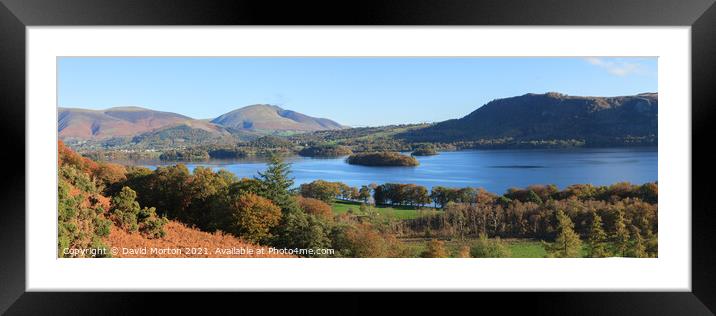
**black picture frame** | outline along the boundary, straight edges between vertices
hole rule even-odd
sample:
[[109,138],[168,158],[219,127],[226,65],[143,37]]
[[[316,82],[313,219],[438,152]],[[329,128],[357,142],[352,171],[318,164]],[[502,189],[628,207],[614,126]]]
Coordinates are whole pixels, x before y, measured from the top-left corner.
[[[503,308],[512,311],[519,309],[545,314],[628,314],[711,315],[716,309],[716,258],[714,254],[716,218],[712,211],[712,195],[706,183],[714,175],[710,165],[715,157],[709,147],[710,129],[716,103],[716,9],[713,0],[639,0],[625,1],[553,0],[528,1],[510,0],[488,1],[452,0],[433,1],[413,0],[383,1],[288,1],[280,3],[272,1],[110,0],[0,0],[0,133],[5,137],[4,148],[6,167],[3,171],[0,211],[0,311],[10,314],[84,314],[149,312],[153,310],[166,312],[165,299],[158,293],[52,293],[25,292],[25,244],[25,170],[32,167],[25,164],[25,80],[26,26],[138,25],[494,25],[691,26],[692,90],[692,211],[692,292],[540,293],[475,293],[464,302],[470,306],[505,300],[519,303],[503,303]],[[217,295],[182,293],[171,299],[177,302],[201,301],[200,310],[220,309],[240,298],[248,303],[256,300],[256,294],[245,293]],[[340,304],[342,310],[373,310],[381,299],[367,293],[359,293],[347,298],[339,298],[329,292],[319,295],[328,305]],[[449,295],[432,295],[411,293],[411,304],[385,305],[397,310],[436,308],[424,303],[434,299],[466,300]],[[293,308],[295,303],[316,301],[317,296],[293,293],[271,308]],[[185,311],[198,307],[193,305],[179,307]],[[442,312],[451,305],[440,302]],[[396,299],[381,298],[388,303]],[[466,306],[457,302],[454,307]]]

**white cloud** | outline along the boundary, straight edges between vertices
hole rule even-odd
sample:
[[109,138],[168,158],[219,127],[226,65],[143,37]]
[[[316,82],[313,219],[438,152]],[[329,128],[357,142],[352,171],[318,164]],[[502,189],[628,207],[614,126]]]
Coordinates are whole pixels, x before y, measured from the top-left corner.
[[643,73],[642,65],[637,62],[628,61],[619,59],[609,59],[593,57],[588,57],[583,59],[593,65],[606,70],[609,73],[613,75],[622,77],[625,76],[638,73]]

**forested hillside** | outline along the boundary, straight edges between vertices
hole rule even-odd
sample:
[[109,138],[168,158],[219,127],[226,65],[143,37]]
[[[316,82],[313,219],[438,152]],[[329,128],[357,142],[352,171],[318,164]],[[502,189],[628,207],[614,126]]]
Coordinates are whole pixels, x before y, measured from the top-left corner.
[[[68,148],[60,141],[58,147],[58,257],[291,257],[283,254],[270,254],[265,248],[221,232],[205,233],[177,222],[157,213],[157,208],[140,205],[137,201],[137,193],[129,187],[117,185],[127,180],[125,166],[108,163],[98,163],[83,157]],[[231,249],[252,249],[254,254],[231,253]],[[139,254],[140,250],[155,248],[166,252]],[[187,253],[199,248],[211,249],[211,253]],[[224,249],[219,253],[214,253],[214,249]],[[259,254],[259,249],[264,249],[264,254]]]
[[520,96],[495,100],[484,105],[463,118],[445,121],[426,128],[413,130],[397,135],[398,138],[413,142],[417,141],[430,142],[445,142],[490,140],[519,142],[540,141],[583,141],[589,146],[610,145],[656,145],[658,130],[658,94],[650,93],[620,97],[590,97],[570,96],[558,93],[528,94]]

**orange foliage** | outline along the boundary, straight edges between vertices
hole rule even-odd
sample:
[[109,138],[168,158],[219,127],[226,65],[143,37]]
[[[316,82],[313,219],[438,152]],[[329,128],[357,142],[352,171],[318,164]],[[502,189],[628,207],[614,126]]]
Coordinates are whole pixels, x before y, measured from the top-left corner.
[[109,210],[110,208],[111,203],[110,202],[110,198],[102,195],[97,194],[93,196],[96,200],[98,205],[102,207],[105,210]]
[[69,190],[69,192],[68,192],[71,197],[74,197],[78,195],[83,192],[81,190],[75,187],[70,184],[68,184]]
[[[112,257],[119,258],[133,257],[138,258],[159,257],[222,258],[246,258],[251,257],[274,258],[282,258],[295,257],[289,255],[269,254],[268,248],[245,242],[233,236],[219,232],[209,233],[190,228],[176,221],[170,221],[163,227],[166,233],[164,237],[156,239],[147,239],[137,232],[129,233],[113,225],[108,240],[109,245],[120,251]],[[181,249],[181,253],[172,253],[154,254],[150,253],[151,248],[162,249]],[[147,254],[138,254],[122,253],[122,248],[129,249],[147,249]],[[185,248],[193,248],[203,252],[204,247],[209,253],[203,253],[187,254]],[[241,254],[237,252],[242,249],[252,249],[254,254]],[[216,253],[215,249],[221,249],[225,253]],[[265,254],[258,254],[259,249],[264,249]]]
[[82,156],[74,151],[70,148],[66,146],[63,142],[58,140],[58,166],[60,167],[65,164],[69,164],[74,166],[81,170],[89,173],[90,172],[97,169],[98,167],[97,163],[88,158]]
[[246,240],[254,242],[264,240],[270,236],[270,229],[279,224],[281,217],[281,209],[269,200],[249,192],[239,197],[236,201],[232,203],[232,218],[234,222],[227,231],[237,236],[241,236]]
[[84,172],[101,181],[105,184],[115,183],[120,181],[126,179],[126,168],[119,164],[103,162],[96,162],[88,158],[82,156],[65,145],[62,141],[58,141],[58,168],[66,164],[71,165]]
[[110,202],[110,198],[104,196],[100,194],[88,194],[85,192],[68,183],[67,184],[69,191],[69,196],[74,197],[84,194],[80,203],[80,206],[85,207],[102,207],[103,210],[109,210],[111,204]]
[[301,209],[306,213],[322,217],[326,219],[331,219],[333,218],[331,206],[326,203],[322,201],[317,199],[298,196],[297,199]]
[[124,166],[114,163],[101,162],[97,164],[96,168],[92,170],[93,175],[98,179],[102,181],[106,184],[116,183],[122,181],[126,179],[126,169]]
[[[109,236],[104,238],[110,249],[114,248],[118,249],[118,253],[112,253],[112,257],[118,258],[129,257],[141,258],[148,257],[189,257],[193,258],[204,257],[218,258],[223,257],[230,257],[243,258],[247,257],[282,258],[296,256],[269,253],[269,248],[249,243],[230,235],[219,232],[209,233],[190,228],[176,221],[169,221],[163,228],[166,234],[163,238],[149,239],[138,232],[130,233],[112,224]],[[106,183],[111,183],[123,180],[126,173],[125,167],[115,164],[102,162],[98,163],[80,155],[65,145],[62,141],[58,141],[58,166],[70,165]],[[69,184],[69,196],[84,195],[81,204],[86,207],[95,206],[100,206],[106,211],[110,209],[110,198],[99,194],[89,194]],[[274,207],[279,215],[281,210],[266,200],[269,206]],[[123,252],[123,249],[133,249],[135,253]],[[152,253],[151,248],[158,249],[161,253]],[[187,253],[186,248],[193,248],[194,252]],[[136,251],[140,249],[146,249],[146,254]],[[251,249],[251,253],[240,253]],[[217,254],[216,249],[222,250]],[[90,227],[84,230],[91,231]],[[264,250],[263,254],[258,252]]]

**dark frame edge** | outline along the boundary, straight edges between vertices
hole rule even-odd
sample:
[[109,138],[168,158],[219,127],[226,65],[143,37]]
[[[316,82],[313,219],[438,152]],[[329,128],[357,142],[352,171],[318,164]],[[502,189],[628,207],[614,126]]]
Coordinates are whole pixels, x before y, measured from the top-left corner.
[[[514,294],[523,297],[533,297],[548,302],[558,298],[570,300],[569,307],[588,306],[594,308],[593,312],[630,312],[640,314],[651,311],[661,314],[675,313],[712,315],[716,307],[716,260],[713,256],[713,246],[716,242],[713,229],[716,225],[716,217],[709,213],[711,195],[707,188],[697,183],[708,183],[713,173],[707,169],[716,156],[706,148],[697,148],[696,144],[707,144],[716,101],[716,90],[712,87],[716,79],[716,7],[712,1],[697,19],[692,21],[692,65],[700,65],[692,68],[692,171],[698,167],[704,172],[692,173],[692,293],[542,293]],[[12,139],[22,139],[22,142],[6,142],[6,152],[23,154],[10,157],[12,164],[23,168],[7,168],[4,175],[10,184],[0,195],[3,210],[0,214],[0,240],[5,241],[3,253],[23,254],[19,256],[4,256],[0,263],[0,312],[19,313],[51,310],[46,304],[56,307],[69,303],[81,304],[89,296],[101,303],[123,303],[132,302],[145,303],[151,298],[156,298],[159,294],[144,294],[148,298],[136,300],[138,295],[123,293],[25,293],[25,156],[25,44],[26,24],[0,2],[0,69],[0,132]],[[352,306],[370,296],[371,305],[375,303],[373,295],[365,293],[353,295]],[[590,297],[598,297],[612,307],[599,307],[589,302]],[[501,295],[485,293],[479,300],[489,301]],[[88,305],[83,305],[77,312],[89,312]],[[196,294],[186,293],[177,295],[188,297]],[[217,296],[227,298],[230,294],[221,294]],[[549,309],[550,303],[540,305]],[[198,294],[206,300],[208,295]],[[520,24],[530,24],[529,20]],[[37,21],[38,17],[34,16],[32,20]],[[50,25],[58,22],[46,22]]]
[[[713,195],[706,187],[712,180],[715,175],[711,166],[716,157],[713,150],[708,146],[712,132],[716,100],[716,90],[713,86],[716,82],[716,4],[712,4],[692,25],[691,53],[692,57],[692,166],[692,269],[691,273],[693,294],[713,313],[716,309],[716,257],[714,253],[716,218],[713,212]],[[695,146],[701,143],[701,147]]]
[[16,142],[4,142],[4,152],[13,154],[5,156],[9,164],[17,166],[3,170],[5,186],[0,194],[0,202],[2,206],[0,213],[0,240],[2,240],[2,259],[0,263],[0,313],[4,311],[25,292],[25,148],[25,54],[26,48],[25,25],[4,4],[0,3],[0,70],[0,134]]

